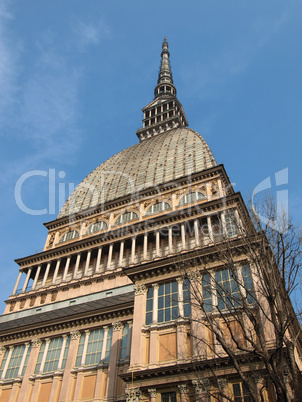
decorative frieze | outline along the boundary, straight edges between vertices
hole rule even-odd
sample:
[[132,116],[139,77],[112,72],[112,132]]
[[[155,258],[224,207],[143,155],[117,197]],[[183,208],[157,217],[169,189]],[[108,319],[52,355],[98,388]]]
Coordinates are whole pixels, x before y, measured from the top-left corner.
[[32,345],[33,348],[37,348],[41,346],[42,342],[41,339],[37,338],[36,338],[31,341]]
[[156,398],[157,393],[156,388],[151,388],[147,390],[149,391],[148,392],[151,398]]
[[227,379],[225,378],[220,378],[217,380],[218,386],[221,390],[222,389],[226,388],[227,384]]
[[113,331],[118,331],[122,329],[123,328],[123,324],[119,321],[112,323]]
[[141,295],[146,293],[147,291],[147,287],[144,285],[134,285],[135,295]]
[[192,281],[199,281],[201,280],[201,276],[200,271],[189,271],[187,275],[189,280]]
[[141,393],[140,388],[134,388],[130,389],[126,389],[125,391],[126,397],[126,402],[138,402],[142,397],[142,391]]
[[192,384],[194,388],[196,394],[199,394],[207,392],[210,387],[210,383],[209,378],[205,377],[205,378],[198,380],[192,380]]
[[186,384],[179,384],[178,387],[180,394],[186,394],[187,392],[187,388]]
[[81,334],[78,330],[74,330],[70,332],[70,334],[71,340],[75,340],[80,338]]

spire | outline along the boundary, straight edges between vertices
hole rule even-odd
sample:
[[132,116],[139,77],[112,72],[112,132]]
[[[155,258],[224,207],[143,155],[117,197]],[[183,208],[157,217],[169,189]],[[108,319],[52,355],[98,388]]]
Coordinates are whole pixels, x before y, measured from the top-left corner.
[[168,48],[167,38],[165,36],[162,46],[161,59],[161,63],[159,75],[158,80],[158,84],[163,83],[169,83],[173,84],[173,80],[171,70],[169,59],[170,55]]
[[[176,96],[176,89],[174,85],[173,84],[173,79],[169,60],[170,54],[168,49],[168,45],[167,38],[165,37],[162,45],[161,60],[160,69],[158,78],[157,85],[154,92],[155,97],[157,97],[164,94],[167,94]],[[167,87],[163,86],[163,84],[168,84],[169,86]]]
[[143,128],[139,129],[136,134],[141,141],[145,139],[179,127],[184,127],[189,126],[183,108],[176,96],[176,89],[173,82],[169,58],[170,54],[168,48],[167,38],[164,39],[162,46],[160,69],[156,86],[154,92],[154,100],[141,110],[144,112],[143,124]]

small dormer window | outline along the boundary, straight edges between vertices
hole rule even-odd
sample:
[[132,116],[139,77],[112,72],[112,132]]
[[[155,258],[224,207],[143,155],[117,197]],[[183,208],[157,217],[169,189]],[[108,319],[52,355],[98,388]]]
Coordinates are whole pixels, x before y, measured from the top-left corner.
[[167,92],[171,92],[171,87],[170,86],[166,86],[166,90]]
[[179,205],[183,205],[186,204],[191,203],[198,200],[204,199],[206,198],[204,194],[200,192],[194,191],[196,192],[190,192],[181,198]]
[[90,234],[98,232],[102,230],[104,230],[108,227],[106,222],[102,221],[92,224],[89,228],[88,227],[87,234]]
[[164,92],[164,86],[161,86],[160,88],[160,92]]
[[127,212],[119,216],[120,217],[116,220],[116,224],[120,224],[128,222],[133,220],[138,219],[138,215],[135,212],[131,211],[129,212]]
[[60,238],[59,243],[62,243],[67,241],[72,240],[79,238],[79,232],[75,230],[67,232]]
[[159,202],[154,204],[148,209],[146,214],[149,215],[161,212],[162,211],[171,209],[171,206],[166,202]]

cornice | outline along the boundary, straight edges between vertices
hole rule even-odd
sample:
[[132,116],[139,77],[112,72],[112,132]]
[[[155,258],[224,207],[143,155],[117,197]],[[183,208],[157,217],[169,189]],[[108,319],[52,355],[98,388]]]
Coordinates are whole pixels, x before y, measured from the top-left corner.
[[77,279],[73,279],[70,281],[48,286],[44,288],[40,288],[36,290],[29,291],[25,293],[20,293],[14,296],[10,296],[8,300],[5,300],[5,302],[10,304],[18,301],[21,299],[27,300],[33,297],[37,297],[43,295],[58,293],[60,291],[78,288],[81,286],[86,286],[95,283],[102,282],[107,279],[112,279],[116,278],[120,276],[126,276],[121,267],[113,271],[106,271],[89,276]]
[[[118,305],[118,311],[116,306],[108,307],[92,312],[86,312],[70,318],[68,317],[58,318],[46,323],[39,321],[33,324],[30,324],[22,328],[20,327],[3,331],[6,335],[0,333],[0,343],[6,343],[11,341],[22,340],[26,338],[45,337],[49,334],[77,330],[82,329],[86,329],[87,327],[103,325],[106,323],[116,321],[124,321],[126,317],[133,317],[133,311],[134,299],[133,302],[129,302],[122,305]],[[107,311],[101,311],[103,310],[109,310]]]
[[225,171],[223,163],[218,165],[194,174],[176,179],[171,183],[164,183],[156,187],[152,187],[142,191],[136,196],[130,195],[122,197],[106,203],[101,207],[88,209],[77,214],[75,214],[44,223],[47,229],[51,229],[59,227],[71,222],[73,223],[101,213],[102,212],[107,212],[111,209],[129,204],[129,203],[139,201],[146,197],[157,195],[159,191],[164,192],[179,187],[179,185],[183,185],[205,179],[213,177],[222,173],[222,177],[226,188],[228,188],[231,195],[234,191],[230,185],[230,181]]
[[[148,379],[168,376],[177,374],[186,375],[191,374],[196,376],[196,372],[207,372],[211,378],[213,369],[214,369],[216,374],[221,369],[225,371],[229,368],[231,368],[235,371],[233,367],[231,359],[227,356],[223,357],[208,359],[201,359],[197,356],[193,361],[193,359],[189,362],[175,364],[175,362],[170,365],[165,365],[150,369],[146,368],[144,369],[140,367],[140,369],[136,370],[130,366],[128,372],[119,374],[119,377],[127,383],[134,381],[140,381],[144,379]],[[248,365],[245,371],[253,370],[254,367],[251,368],[250,364],[261,364],[259,357],[252,353],[248,353],[240,355],[236,355],[238,362],[242,365],[247,364]]]
[[[200,266],[201,260],[204,264],[211,263],[217,260],[220,261],[219,256],[224,248],[228,249],[231,247],[238,256],[242,254],[246,244],[243,238],[233,238],[219,242],[219,249],[215,243],[204,246],[199,246],[192,250],[184,250],[179,252],[179,253],[157,259],[133,266],[125,268],[123,270],[130,280],[135,283],[138,281],[146,280],[152,278],[168,273],[179,273],[182,268],[182,266],[187,268]],[[257,241],[257,237],[255,237],[255,241]]]
[[185,221],[189,218],[200,218],[212,212],[219,211],[222,207],[229,206],[236,202],[242,203],[243,201],[240,193],[234,193],[224,198],[218,198],[202,203],[173,211],[167,214],[158,216],[134,223],[127,226],[113,228],[108,232],[84,239],[58,247],[53,248],[36,254],[14,260],[23,268],[30,265],[34,265],[45,262],[52,259],[65,257],[95,247],[108,245],[113,241],[120,241],[126,239],[130,236],[143,234],[147,231],[151,231],[161,226],[172,223]]

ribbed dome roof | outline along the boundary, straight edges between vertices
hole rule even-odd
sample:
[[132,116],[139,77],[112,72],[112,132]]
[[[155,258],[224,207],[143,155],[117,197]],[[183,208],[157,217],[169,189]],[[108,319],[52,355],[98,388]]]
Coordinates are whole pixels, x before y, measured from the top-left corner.
[[173,181],[179,178],[216,166],[216,163],[211,151],[202,136],[190,128],[180,127],[147,139],[120,152],[110,158],[99,166],[82,181],[77,187],[66,202],[59,214],[59,218],[86,210],[100,204],[156,186]]

